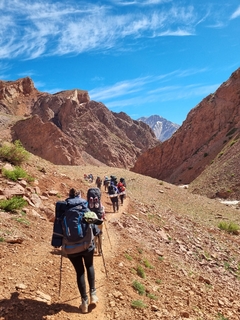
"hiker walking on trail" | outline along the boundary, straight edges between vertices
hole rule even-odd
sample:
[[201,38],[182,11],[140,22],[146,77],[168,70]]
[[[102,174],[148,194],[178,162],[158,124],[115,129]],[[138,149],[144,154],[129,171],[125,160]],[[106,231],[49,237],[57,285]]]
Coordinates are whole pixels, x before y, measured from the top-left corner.
[[119,182],[117,185],[118,190],[119,194],[119,198],[120,198],[121,205],[123,205],[123,203],[125,196],[126,192],[125,191],[126,189],[122,182]]
[[88,176],[89,182],[91,182],[92,183],[94,179],[93,175],[90,173]]
[[[87,195],[88,207],[91,211],[95,212],[98,218],[103,221],[104,219],[105,221],[105,209],[101,201],[101,192],[99,188],[89,188],[87,192]],[[96,248],[95,249],[95,253],[98,253],[100,256],[102,253],[102,234],[103,224],[99,225],[99,227],[101,231],[101,234],[95,237],[95,244]]]
[[[89,302],[87,293],[86,289],[85,276],[85,267],[87,272],[87,276],[90,292],[90,304],[96,304],[98,302],[98,298],[96,294],[95,281],[95,272],[93,264],[94,251],[95,247],[94,240],[92,236],[91,239],[90,246],[85,250],[77,253],[67,254],[68,259],[70,260],[76,272],[77,282],[78,288],[81,296],[82,302],[79,308],[81,309],[82,313],[88,313],[88,308]],[[95,236],[99,235],[101,232],[95,224],[99,224],[102,223],[91,222],[91,214],[96,216],[93,218],[97,217],[94,212],[90,212],[87,206],[87,201],[80,198],[80,193],[74,189],[70,189],[69,197],[65,202],[73,202],[78,203],[79,207],[81,202],[83,207],[86,203],[86,209],[87,211],[84,216],[84,219],[89,216],[90,218],[90,222],[85,224],[85,228],[92,228],[92,234]]]
[[95,181],[97,188],[101,189],[102,183],[102,181],[100,177],[98,176],[97,175],[96,182]]
[[120,178],[119,182],[121,182],[126,189],[126,182],[124,178]]
[[110,179],[109,181],[108,176],[105,176],[104,179],[103,183],[104,185],[104,190],[107,191],[108,191],[109,183],[110,185]]
[[117,210],[118,213],[119,207],[119,201],[118,196],[119,192],[117,186],[117,181],[112,181],[111,180],[110,185],[108,188],[108,194],[111,200],[113,208],[113,209],[114,214]]

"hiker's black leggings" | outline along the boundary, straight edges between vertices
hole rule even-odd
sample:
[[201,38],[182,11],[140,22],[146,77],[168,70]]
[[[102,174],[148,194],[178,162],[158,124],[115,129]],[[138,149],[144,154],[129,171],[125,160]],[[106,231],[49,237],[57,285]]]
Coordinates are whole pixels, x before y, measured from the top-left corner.
[[114,197],[112,197],[110,198],[112,203],[114,213],[117,209],[118,212],[119,208],[119,205],[118,196]]
[[85,251],[77,256],[75,257],[69,257],[69,258],[75,269],[77,278],[77,282],[80,294],[82,298],[82,299],[86,299],[87,295],[86,290],[86,286],[84,272],[85,274],[84,263],[87,271],[87,275],[90,291],[96,290],[95,289],[95,273],[93,265],[93,260],[94,250],[88,251],[90,252]]

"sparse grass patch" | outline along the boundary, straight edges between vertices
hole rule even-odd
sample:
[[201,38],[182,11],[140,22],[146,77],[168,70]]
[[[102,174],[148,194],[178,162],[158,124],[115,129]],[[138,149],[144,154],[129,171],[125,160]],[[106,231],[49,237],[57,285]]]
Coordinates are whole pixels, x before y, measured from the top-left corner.
[[20,167],[14,167],[16,168],[12,170],[8,170],[4,168],[2,170],[3,177],[4,176],[9,179],[13,181],[17,181],[20,178],[27,178],[25,179],[29,182],[34,180],[34,178],[28,175],[28,174],[25,170]]
[[147,296],[149,298],[153,300],[157,300],[157,296],[156,296],[153,294],[148,293]]
[[133,268],[130,269],[131,273],[136,274],[137,274],[137,271]]
[[143,270],[142,266],[138,266],[137,269],[137,275],[144,279],[146,277],[144,269]]
[[31,225],[30,224],[30,222],[25,218],[26,214],[25,212],[21,212],[21,217],[15,217],[13,218],[14,220],[27,226]]
[[223,317],[225,316],[220,313],[218,313],[217,320],[229,320],[229,318]]
[[0,200],[0,208],[5,211],[10,212],[14,212],[21,209],[25,206],[27,205],[27,201],[23,199],[24,198],[17,196],[15,196],[10,199],[4,200]]
[[157,279],[154,281],[158,284],[161,284],[162,280],[161,279]]
[[140,294],[138,295],[145,295],[145,289],[144,285],[139,282],[135,280],[132,285],[135,290]]
[[126,259],[130,261],[134,260],[133,259],[130,255],[126,253],[125,256]]
[[0,237],[0,242],[4,242],[6,240],[2,237]]
[[14,165],[19,165],[25,162],[29,159],[30,155],[30,153],[26,151],[19,140],[17,140],[13,143],[15,144],[6,143],[2,143],[4,144],[0,147],[0,157],[3,161],[7,161]]
[[210,260],[211,258],[211,254],[205,251],[204,252],[204,256],[206,260]]
[[229,262],[225,261],[224,262],[224,267],[226,270],[230,270],[231,269],[230,264]]
[[212,289],[212,285],[207,283],[205,283],[206,288],[208,289]]
[[22,224],[29,226],[30,224],[30,222],[26,219],[22,217],[17,217],[19,218],[13,218],[13,219]]
[[142,248],[138,248],[138,251],[141,255],[143,253],[143,249]]
[[150,262],[146,259],[143,259],[143,263],[145,266],[146,267],[152,269],[153,269],[153,267]]
[[158,260],[162,262],[164,259],[164,257],[163,256],[159,256],[158,259]]
[[229,222],[229,223],[225,221],[223,221],[218,224],[219,229],[223,230],[229,233],[231,233],[237,235],[239,234],[239,225],[237,225],[237,224],[233,222]]
[[132,300],[131,307],[134,308],[141,309],[146,307],[146,304],[142,303],[144,302],[140,300],[134,300],[133,302]]

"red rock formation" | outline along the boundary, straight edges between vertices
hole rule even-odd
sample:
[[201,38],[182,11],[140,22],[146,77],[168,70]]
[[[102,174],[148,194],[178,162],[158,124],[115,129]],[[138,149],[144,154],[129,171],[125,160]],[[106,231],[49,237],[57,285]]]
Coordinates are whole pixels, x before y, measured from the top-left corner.
[[21,116],[26,115],[30,115],[32,105],[37,99],[40,94],[40,92],[35,88],[32,80],[28,77],[14,81],[0,81],[0,112],[13,115]]
[[[23,118],[27,116],[29,118],[19,121],[16,119],[16,124],[12,126],[12,138],[20,140],[25,148],[32,153],[56,164],[66,164],[73,165],[86,163],[95,165],[104,164],[111,166],[130,168],[134,163],[139,155],[144,151],[158,143],[158,141],[152,131],[146,124],[133,120],[124,113],[114,113],[109,110],[101,103],[91,101],[87,91],[75,89],[61,92],[54,94],[42,93],[36,90],[30,78],[26,78],[11,82],[0,82],[0,109],[4,114],[17,115]],[[5,120],[5,127],[8,125]]]
[[21,141],[26,149],[32,153],[41,157],[55,164],[70,165],[79,165],[84,163],[80,152],[76,146],[73,139],[72,140],[67,136],[57,127],[51,122],[43,122],[38,115],[34,115],[33,117],[23,120],[17,122],[14,127],[15,134],[15,138]]
[[132,171],[167,181],[168,182],[177,184],[181,183],[188,184],[198,177],[212,162],[221,151],[226,143],[235,135],[239,132],[240,128],[240,68],[231,75],[228,81],[222,84],[215,93],[208,96],[202,102],[189,112],[187,118],[182,125],[170,139],[142,154],[137,160]]

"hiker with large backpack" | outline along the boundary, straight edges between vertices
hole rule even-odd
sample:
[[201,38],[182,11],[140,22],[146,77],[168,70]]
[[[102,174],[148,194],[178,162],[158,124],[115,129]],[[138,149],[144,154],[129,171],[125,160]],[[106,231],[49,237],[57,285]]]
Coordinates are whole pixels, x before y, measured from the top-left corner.
[[121,177],[119,181],[120,182],[122,183],[125,188],[126,188],[126,183],[125,179]]
[[[98,218],[103,221],[105,218],[105,209],[101,201],[101,191],[99,188],[95,188],[91,187],[93,188],[89,188],[87,192],[87,197],[88,207],[91,211],[95,212]],[[102,238],[103,224],[98,226],[101,231],[101,233],[99,236],[95,237],[95,253],[98,253],[100,256],[102,253]]]
[[117,185],[117,177],[113,175],[111,175],[110,178],[110,185],[113,184],[113,185]]
[[[64,201],[60,201],[56,203],[56,216],[54,224],[52,243],[54,247],[62,246],[62,251],[72,263],[76,272],[77,282],[82,301],[80,307],[82,313],[87,313],[89,302],[86,289],[85,276],[85,268],[86,268],[90,294],[90,304],[96,304],[98,302],[98,298],[96,294],[95,281],[95,273],[93,263],[93,259],[95,246],[94,241],[94,237],[100,234],[101,232],[97,225],[102,224],[102,220],[98,219],[97,215],[89,210],[86,200],[81,198],[79,192],[72,188],[69,192],[69,197]],[[60,243],[60,237],[62,231],[62,243]],[[58,237],[56,242],[54,235]]]
[[108,194],[112,203],[113,210],[114,214],[117,210],[117,213],[119,209],[119,205],[118,196],[119,192],[117,186],[117,181],[113,180],[110,182],[110,186],[108,188]]
[[120,180],[117,185],[118,190],[119,194],[119,198],[120,198],[121,205],[123,205],[123,203],[126,193],[126,189],[122,182]]

